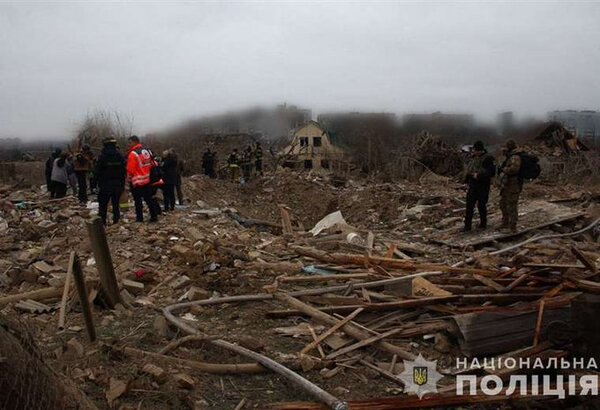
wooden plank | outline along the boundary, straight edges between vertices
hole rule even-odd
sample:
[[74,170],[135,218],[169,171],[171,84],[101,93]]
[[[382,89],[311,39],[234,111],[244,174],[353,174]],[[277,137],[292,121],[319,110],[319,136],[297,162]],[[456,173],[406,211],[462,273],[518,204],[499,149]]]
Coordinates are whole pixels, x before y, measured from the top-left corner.
[[[329,307],[315,308],[317,310],[326,313],[349,313],[359,308],[364,308],[365,311],[382,311],[425,306],[442,303],[457,301],[461,299],[461,296],[448,296],[444,297],[437,297],[413,299],[406,300],[395,302],[374,303],[362,305],[330,306]],[[284,317],[298,315],[304,313],[300,310],[275,310],[267,312],[267,317]]]
[[426,279],[421,277],[412,279],[412,296],[419,297],[423,296],[428,297],[440,297],[451,296],[452,293],[442,289],[432,283]]
[[393,253],[396,256],[402,259],[409,261],[410,261],[414,259],[398,249],[395,249]]
[[389,245],[385,256],[387,258],[392,258],[397,247],[396,244],[393,243]]
[[109,248],[103,223],[100,218],[95,218],[91,221],[87,222],[88,232],[93,253],[101,283],[105,301],[110,308],[114,308],[117,304],[122,302],[119,289]]
[[398,333],[402,331],[402,328],[397,328],[384,333],[361,340],[358,342],[349,346],[343,348],[328,355],[325,359],[331,360],[341,355],[349,353],[360,348],[365,347],[381,340],[385,338]]
[[293,283],[322,282],[340,280],[351,280],[370,279],[377,278],[377,276],[369,273],[352,273],[350,274],[336,274],[328,275],[308,276],[304,275],[298,276],[286,276],[278,278],[278,282],[286,283],[295,282]]
[[96,340],[96,336],[91,309],[89,304],[85,281],[79,260],[76,253],[73,258],[73,274],[74,282],[76,286],[78,294],[86,328],[90,341],[93,342]]
[[[394,382],[403,386],[404,386],[404,383],[395,375],[390,371],[383,369],[382,369],[375,365],[365,360],[360,360],[359,362],[364,365],[381,374],[388,379]],[[395,362],[393,362],[391,368],[393,369],[395,365]],[[393,356],[396,357],[398,356]]]
[[564,264],[542,263],[525,263],[521,266],[535,268],[546,268],[558,270],[575,269],[584,269],[587,267],[581,264]]
[[[297,299],[285,294],[278,293],[274,295],[278,300],[282,301],[295,308],[312,317],[316,320],[330,325],[334,325],[338,323],[337,319],[327,314],[304,303]],[[414,360],[415,356],[401,348],[385,341],[379,341],[376,346],[393,354],[397,354],[400,358],[408,360]],[[360,340],[369,338],[371,335],[367,332],[349,323],[348,323],[341,328],[346,334],[353,338]]]
[[[310,332],[313,339],[313,341],[315,341],[317,340],[317,336],[313,328],[309,325],[308,327]],[[317,346],[316,346],[320,356],[323,358],[325,357],[325,354],[322,348],[318,343]]]
[[371,231],[369,231],[367,237],[366,245],[367,251],[367,255],[370,257],[372,254],[375,238],[375,236],[373,232]]
[[498,292],[502,292],[504,289],[504,287],[493,280],[480,275],[475,274],[473,276],[476,280],[489,287],[497,291]]
[[71,278],[73,269],[73,265],[75,256],[75,251],[72,251],[70,254],[68,267],[61,301],[59,313],[58,327],[59,331],[64,329],[66,310],[66,306],[70,291],[71,286]]
[[370,257],[362,255],[335,253],[330,253],[313,248],[302,246],[291,246],[291,249],[299,255],[310,257],[314,259],[329,263],[344,265],[348,264],[361,266],[370,265],[379,265],[383,267],[414,271],[415,270],[438,271],[449,273],[462,273],[477,274],[489,276],[496,276],[497,272],[491,270],[459,267],[454,267],[441,264],[427,263],[419,263],[412,261],[379,257],[374,256]]
[[600,294],[600,283],[592,281],[581,279],[583,280],[577,280],[576,282],[577,288],[591,293]]
[[542,299],[540,303],[539,311],[536,323],[535,331],[534,335],[533,344],[534,347],[538,345],[540,335],[544,312],[545,304],[545,299]]
[[11,295],[5,296],[0,298],[0,306],[19,301],[29,299],[38,301],[48,299],[57,298],[61,296],[64,290],[60,288],[49,287],[42,289]]
[[516,287],[523,282],[528,279],[531,274],[531,272],[528,272],[524,273],[515,280],[510,284],[504,288],[504,292],[510,292]]
[[360,314],[365,308],[360,307],[355,310],[352,313],[342,320],[338,322],[320,335],[317,339],[310,343],[301,350],[300,355],[305,354],[317,346],[328,337],[344,326],[346,324]]
[[290,217],[289,215],[288,208],[284,205],[279,204],[279,207],[281,215],[282,225],[282,230],[283,234],[293,234],[293,230]]
[[595,274],[599,273],[594,262],[590,260],[589,259],[586,255],[581,252],[575,245],[571,245],[571,251],[576,258],[588,269],[589,269],[591,273]]

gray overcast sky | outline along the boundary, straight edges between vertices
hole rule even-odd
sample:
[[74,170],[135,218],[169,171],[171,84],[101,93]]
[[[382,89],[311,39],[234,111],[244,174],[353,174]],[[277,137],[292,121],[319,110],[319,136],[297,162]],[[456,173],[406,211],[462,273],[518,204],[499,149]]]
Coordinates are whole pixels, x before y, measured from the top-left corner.
[[293,103],[319,112],[333,110],[385,111],[398,113],[435,111],[472,112],[488,119],[503,110],[540,115],[551,109],[600,109],[600,3],[374,3],[370,2],[290,3],[0,3],[0,137],[69,137],[88,112],[98,109],[115,110],[134,118],[136,133],[158,131],[192,117],[259,104]]

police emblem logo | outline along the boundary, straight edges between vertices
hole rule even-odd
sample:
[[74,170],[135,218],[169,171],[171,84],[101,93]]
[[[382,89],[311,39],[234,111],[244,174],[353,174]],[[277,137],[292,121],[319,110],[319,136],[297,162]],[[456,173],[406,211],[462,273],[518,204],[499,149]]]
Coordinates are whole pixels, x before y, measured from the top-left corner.
[[427,384],[428,378],[428,368],[424,366],[416,366],[414,367],[413,368],[413,383],[417,385],[418,386],[422,386],[426,384]]
[[428,393],[437,393],[437,382],[444,377],[437,371],[437,361],[427,361],[420,353],[417,358],[413,361],[404,360],[404,371],[398,375],[399,379],[405,384],[405,393],[413,393],[417,394],[419,398],[423,398],[424,395]]

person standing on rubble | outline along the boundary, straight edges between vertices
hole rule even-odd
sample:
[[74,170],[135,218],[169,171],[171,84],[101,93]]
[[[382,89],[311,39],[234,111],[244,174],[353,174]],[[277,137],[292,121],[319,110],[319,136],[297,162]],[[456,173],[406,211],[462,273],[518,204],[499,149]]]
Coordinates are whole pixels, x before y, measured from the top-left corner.
[[113,224],[119,223],[120,217],[120,207],[119,200],[124,189],[125,183],[126,171],[125,160],[117,148],[117,142],[115,138],[110,137],[103,140],[103,148],[96,162],[94,173],[97,179],[98,191],[99,215],[105,226],[107,217],[108,203],[111,202],[112,208]]
[[263,170],[262,166],[263,156],[263,151],[260,142],[256,142],[255,150],[254,152],[255,164],[255,168],[257,175],[263,176]]
[[227,161],[232,181],[236,181],[239,177],[239,165],[240,161],[237,148],[235,148],[231,154],[229,156]]
[[464,227],[463,232],[471,231],[474,212],[476,204],[479,214],[480,220],[479,229],[487,229],[487,204],[489,196],[491,181],[496,172],[494,158],[488,154],[482,141],[476,141],[473,146],[470,152],[472,157],[471,161],[468,165],[465,177],[465,181],[468,185],[466,201],[466,207]]
[[182,177],[185,171],[185,161],[178,156],[176,152],[172,150],[174,157],[177,162],[176,173],[176,182],[175,186],[177,197],[178,202],[179,206],[184,205],[184,198],[182,190]]
[[252,146],[249,145],[246,149],[242,154],[241,163],[242,172],[243,176],[243,182],[245,183],[249,182],[252,174],[253,162],[253,153]]
[[518,211],[518,204],[519,198],[523,185],[523,180],[520,175],[522,162],[519,149],[515,141],[511,139],[506,142],[504,150],[505,159],[499,169],[500,181],[500,207],[502,214],[502,224],[499,229],[509,229],[512,233],[517,233]]
[[62,151],[60,148],[56,148],[47,160],[45,166],[45,170],[46,186],[51,198],[55,198],[55,193],[53,188],[52,179],[52,172],[54,163],[57,158],[61,155]]
[[74,157],[70,151],[67,155],[66,163],[66,167],[68,178],[69,185],[73,193],[72,196],[77,196],[78,192],[77,185],[77,178],[74,169]]
[[66,196],[69,182],[69,179],[67,167],[68,167],[67,160],[68,155],[66,152],[62,152],[59,157],[54,160],[52,169],[51,178],[51,183],[53,187],[54,198],[62,198]]
[[157,203],[153,197],[155,188],[151,182],[151,172],[153,168],[158,168],[157,164],[152,153],[149,149],[143,147],[138,137],[134,135],[128,138],[128,149],[127,164],[126,168],[127,172],[127,177],[131,185],[131,190],[134,201],[137,222],[143,222],[143,201],[148,206],[150,214],[150,222],[156,222],[158,219],[158,214]]
[[87,181],[88,175],[92,170],[92,162],[90,158],[91,150],[89,145],[84,145],[81,151],[76,154],[73,163],[74,170],[77,181],[77,196],[80,203],[83,204],[87,203],[88,199],[87,188]]
[[204,175],[208,176],[211,178],[215,178],[215,153],[211,151],[210,147],[207,147],[205,152],[203,153],[202,160],[202,166]]
[[164,185],[162,187],[164,208],[164,212],[173,211],[175,207],[175,189],[178,178],[178,174],[177,170],[178,166],[178,161],[174,151],[170,149],[163,152],[162,168]]

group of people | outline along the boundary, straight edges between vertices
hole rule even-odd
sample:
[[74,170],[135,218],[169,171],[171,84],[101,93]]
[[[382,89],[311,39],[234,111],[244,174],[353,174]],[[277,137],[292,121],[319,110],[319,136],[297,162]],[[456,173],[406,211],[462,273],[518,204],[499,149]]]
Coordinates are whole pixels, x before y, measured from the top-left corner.
[[[87,202],[88,177],[93,190],[97,184],[98,192],[99,214],[106,225],[108,203],[112,204],[113,224],[120,220],[120,200],[128,181],[135,205],[136,222],[144,222],[143,204],[147,204],[151,222],[157,221],[158,217],[163,211],[156,196],[158,189],[162,190],[165,213],[174,210],[177,194],[179,205],[184,204],[181,188],[183,164],[173,149],[165,150],[161,159],[156,157],[149,148],[143,146],[137,136],[128,137],[128,150],[125,158],[118,150],[116,138],[104,139],[102,153],[95,159],[89,146],[85,145],[76,155],[56,149],[46,163],[46,179],[51,198],[63,198],[73,181],[77,181],[77,197],[82,204]],[[477,207],[480,219],[479,229],[487,229],[487,206],[492,182],[498,174],[500,194],[500,207],[502,214],[502,224],[499,228],[516,232],[518,219],[518,202],[525,178],[522,152],[513,140],[508,140],[503,148],[504,160],[498,168],[493,156],[488,153],[481,141],[475,142],[470,150],[471,158],[465,173],[465,181],[468,185],[464,226],[464,232],[471,231],[475,207]],[[226,161],[232,181],[248,182],[253,174],[262,175],[262,148],[259,142],[249,146],[240,154],[235,148]],[[216,179],[216,153],[207,147],[202,159],[203,174]]]
[[95,158],[89,146],[84,145],[79,153],[74,155],[69,151],[64,152],[60,149],[56,149],[51,155],[46,162],[45,169],[45,175],[47,188],[50,193],[51,198],[56,199],[62,198],[66,196],[69,187],[71,187],[81,203],[86,203],[88,196],[88,178],[91,193],[95,193],[96,183],[93,171],[95,162]]
[[468,185],[464,226],[464,232],[471,231],[475,205],[477,207],[480,219],[479,229],[487,229],[487,205],[492,182],[497,174],[500,193],[500,207],[502,215],[502,223],[499,229],[513,232],[517,231],[519,197],[523,187],[525,166],[523,162],[523,153],[514,140],[508,140],[504,146],[503,151],[504,158],[502,163],[497,169],[494,157],[488,153],[481,141],[475,142],[470,152],[472,157],[465,174],[465,181]]
[[[249,181],[253,175],[263,175],[263,152],[260,142],[256,142],[254,146],[250,145],[240,154],[237,149],[234,149],[228,158],[227,163],[230,175],[232,181],[239,181],[244,183]],[[241,178],[240,175],[240,168],[241,170]]]
[[97,186],[98,204],[98,214],[106,225],[108,205],[112,204],[112,222],[117,224],[120,219],[120,202],[128,182],[133,197],[137,222],[144,222],[144,202],[148,208],[151,222],[155,222],[163,211],[157,197],[158,189],[163,191],[164,212],[175,210],[175,196],[177,192],[179,204],[183,206],[183,197],[181,188],[183,168],[183,161],[179,160],[174,150],[166,150],[161,158],[155,157],[151,150],[143,146],[137,136],[128,137],[127,155],[123,156],[120,152],[115,138],[106,138],[103,142],[103,148],[97,159],[94,157],[89,146],[83,146],[80,152],[74,155],[57,149],[52,153],[46,164],[46,182],[51,198],[63,198],[66,194],[70,178],[76,180],[78,200],[82,203],[87,203],[87,177],[93,178],[90,186]]

